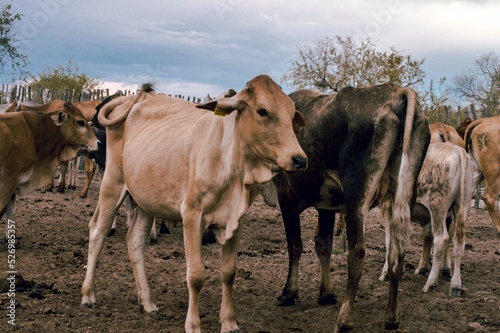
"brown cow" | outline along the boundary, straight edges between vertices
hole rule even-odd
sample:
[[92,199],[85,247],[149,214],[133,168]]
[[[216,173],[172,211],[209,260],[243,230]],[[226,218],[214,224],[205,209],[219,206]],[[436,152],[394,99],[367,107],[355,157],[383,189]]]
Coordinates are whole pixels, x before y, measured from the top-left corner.
[[[58,188],[58,192],[64,192],[66,185],[66,176],[69,168],[69,183],[68,188],[76,189],[76,176],[78,164],[77,162],[78,158],[76,156],[75,159],[61,164],[59,170],[60,172]],[[42,105],[29,105],[15,101],[6,112],[13,111],[27,111],[48,112],[52,112],[59,109],[64,105],[65,101],[61,100],[54,100]],[[96,107],[102,102],[98,100],[76,102],[72,104],[80,110],[86,120],[90,122],[96,113]],[[90,159],[84,156],[87,178],[85,184],[89,184],[93,176],[96,169],[96,164]],[[51,191],[54,186],[53,177],[45,189]],[[84,187],[80,193],[80,197],[86,197],[88,186]]]
[[268,181],[281,170],[292,171],[304,170],[307,166],[307,159],[294,134],[305,124],[302,116],[295,109],[293,102],[270,77],[262,75],[249,81],[244,89],[232,97],[212,101],[200,106],[215,112],[213,113],[196,107],[193,103],[153,92],[146,85],[137,96],[120,97],[107,104],[99,113],[99,122],[106,126],[107,148],[106,167],[100,189],[98,205],[89,224],[89,250],[86,277],[82,287],[82,304],[94,306],[96,302],[95,287],[95,270],[98,257],[117,210],[126,196],[130,195],[136,203],[135,219],[127,235],[129,254],[132,264],[140,303],[146,313],[155,313],[159,308],[151,301],[144,263],[144,253],[154,216],[183,222],[189,301],[185,325],[185,332],[200,332],[199,297],[207,274],[202,257],[202,236],[205,229],[213,229],[222,248],[220,276],[222,284],[222,298],[220,313],[221,332],[238,332],[232,297],[236,268],[237,249],[241,233],[241,219],[258,194],[261,184]]
[[465,149],[465,144],[463,138],[458,134],[456,129],[449,125],[447,125],[441,122],[437,122],[429,125],[431,136],[431,143],[442,142],[449,142],[453,144],[457,145]]
[[467,152],[471,155],[478,167],[480,172],[474,180],[474,187],[484,179],[485,183],[485,189],[482,198],[487,208],[493,223],[498,233],[500,233],[500,213],[498,207],[498,197],[500,193],[500,116],[496,116],[474,120],[467,128],[464,137]]
[[58,165],[74,158],[81,148],[96,150],[98,146],[98,141],[91,128],[91,123],[87,123],[81,112],[70,103],[65,103],[62,109],[50,113],[28,112],[24,111],[4,114],[0,115],[0,173],[0,219],[6,211],[8,219],[12,219],[15,212],[15,194],[16,188],[23,192],[38,188],[49,181]]

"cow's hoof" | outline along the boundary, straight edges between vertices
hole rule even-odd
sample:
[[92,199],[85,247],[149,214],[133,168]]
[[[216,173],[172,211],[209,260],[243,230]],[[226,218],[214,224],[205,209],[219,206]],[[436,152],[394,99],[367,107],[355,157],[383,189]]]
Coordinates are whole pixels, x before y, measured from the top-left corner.
[[65,188],[58,188],[58,191],[56,192],[61,193],[65,193]]
[[116,230],[117,229],[113,228],[108,232],[108,237],[111,237],[115,235],[116,234]]
[[450,296],[453,297],[460,297],[461,293],[461,289],[459,288],[451,288],[450,292]]
[[150,317],[151,317],[155,318],[159,316],[159,311],[155,310],[157,311],[152,311],[148,313],[145,313]]
[[80,194],[80,198],[86,198],[87,196],[87,194]]
[[353,325],[348,324],[344,324],[342,325],[336,326],[334,330],[334,333],[349,332],[353,330]]
[[332,293],[325,293],[321,295],[320,296],[317,301],[317,304],[322,305],[332,305],[337,304],[337,302],[336,295],[335,295]]
[[277,297],[277,300],[276,305],[279,306],[291,306],[295,305],[295,300],[298,299],[298,296],[294,295],[281,295]]
[[97,308],[97,303],[82,303],[79,305],[83,308],[89,308],[93,309]]
[[399,327],[399,323],[397,322],[386,322],[385,325],[385,329],[388,330],[397,330]]

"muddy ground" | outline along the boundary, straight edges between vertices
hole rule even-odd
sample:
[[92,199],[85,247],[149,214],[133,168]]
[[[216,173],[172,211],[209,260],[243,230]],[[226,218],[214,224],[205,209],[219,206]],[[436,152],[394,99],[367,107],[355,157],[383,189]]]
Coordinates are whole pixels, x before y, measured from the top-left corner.
[[[160,236],[157,243],[147,249],[147,270],[153,297],[160,309],[160,316],[150,317],[143,314],[138,307],[132,270],[127,255],[125,240],[126,229],[124,211],[120,213],[118,230],[115,236],[107,239],[99,261],[96,278],[99,307],[95,309],[80,308],[80,288],[84,279],[88,240],[87,224],[96,206],[100,175],[93,182],[87,199],[79,199],[76,191],[68,190],[64,193],[42,193],[36,191],[18,198],[18,207],[15,220],[16,236],[15,269],[21,277],[17,282],[15,296],[9,297],[6,271],[8,258],[6,236],[1,236],[0,262],[2,275],[0,283],[0,333],[14,330],[21,332],[182,332],[188,303],[188,294],[185,278],[185,263],[181,226],[174,227],[169,234]],[[286,242],[280,212],[265,205],[260,197],[246,214],[238,259],[238,272],[235,283],[234,301],[238,322],[242,332],[262,333],[297,332],[331,332],[339,310],[339,305],[318,306],[319,266],[314,251],[313,239],[315,215],[314,210],[308,210],[302,215],[304,247],[300,273],[301,286],[300,299],[293,307],[277,307],[274,303],[284,284],[287,272]],[[471,209],[467,222],[467,238],[465,255],[462,264],[462,281],[464,289],[460,298],[448,297],[449,280],[441,279],[438,287],[431,293],[425,294],[421,291],[427,276],[413,275],[413,268],[417,265],[422,241],[419,226],[414,226],[413,242],[407,253],[407,267],[404,280],[400,285],[401,328],[397,332],[500,332],[500,238],[494,230],[487,212],[482,209]],[[367,250],[364,272],[358,292],[355,307],[355,332],[383,332],[383,320],[388,288],[387,283],[378,281],[384,259],[384,234],[380,214],[374,209],[366,228]],[[203,332],[219,332],[218,315],[221,291],[218,274],[220,246],[211,243],[203,248],[208,277],[199,302]],[[347,276],[346,257],[340,249],[340,241],[336,239],[331,271],[339,300],[343,297]],[[15,327],[8,323],[8,306],[13,298],[16,302],[15,315]],[[83,182],[83,171],[79,171],[79,187]],[[3,231],[7,224],[4,217],[0,223]]]

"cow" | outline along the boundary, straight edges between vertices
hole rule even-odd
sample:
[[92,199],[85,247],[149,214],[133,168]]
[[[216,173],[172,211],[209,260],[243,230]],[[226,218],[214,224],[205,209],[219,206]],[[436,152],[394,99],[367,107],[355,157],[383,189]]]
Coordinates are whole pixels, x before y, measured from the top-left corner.
[[[430,143],[417,183],[417,199],[411,215],[411,220],[422,226],[424,240],[421,258],[414,274],[422,274],[428,272],[431,247],[434,243],[432,266],[427,281],[422,290],[427,293],[437,285],[440,271],[448,275],[451,268],[451,262],[449,254],[450,237],[454,243],[453,249],[454,267],[450,285],[450,296],[459,296],[462,288],[460,271],[461,259],[464,253],[465,243],[465,223],[470,206],[470,200],[473,190],[474,165],[469,155],[464,148],[449,142]],[[383,281],[387,275],[388,267],[387,254],[389,235],[387,206],[383,205],[381,210],[384,218],[386,234],[386,260],[379,280]]]
[[465,148],[465,144],[462,137],[461,138],[456,129],[449,125],[440,122],[436,122],[429,125],[431,136],[431,143],[440,142],[450,142],[463,148]]
[[363,260],[365,255],[364,226],[370,209],[387,201],[392,206],[389,266],[390,292],[385,317],[385,325],[387,329],[398,328],[400,319],[397,303],[398,282],[402,273],[405,247],[409,237],[410,227],[410,210],[416,194],[416,180],[425,155],[430,137],[428,123],[418,104],[416,94],[411,88],[399,88],[389,83],[365,88],[345,88],[337,94],[326,95],[312,90],[300,90],[290,94],[298,111],[302,113],[307,125],[297,136],[300,144],[309,158],[308,170],[301,173],[281,173],[273,179],[278,189],[278,198],[283,218],[288,246],[289,262],[288,276],[282,292],[278,297],[278,306],[293,305],[298,296],[299,286],[298,271],[300,258],[303,247],[300,232],[300,213],[312,206],[318,211],[317,232],[315,240],[315,250],[320,262],[322,274],[318,304],[336,304],[336,298],[330,275],[330,263],[335,213],[344,213],[348,243],[348,277],[346,291],[334,331],[341,331],[353,328],[353,308],[356,292],[363,268]]
[[[23,103],[16,101],[12,104],[6,112],[21,111],[52,112],[59,109],[64,105],[65,101],[61,100],[53,100],[43,105],[31,103]],[[78,165],[77,158],[73,159],[73,160],[62,163],[59,168],[60,173],[57,191],[63,193],[66,187],[66,176],[69,169],[69,183],[68,188],[76,189],[76,176]],[[96,112],[96,107],[102,102],[98,100],[91,100],[89,101],[82,101],[73,103],[74,106],[79,109],[87,121],[91,121]],[[90,184],[91,178],[89,181],[90,170],[95,170],[96,166],[92,160],[85,159],[85,165],[87,173],[87,178],[86,182]],[[54,186],[53,177],[44,190],[52,191]]]
[[467,151],[471,156],[479,171],[477,176],[474,181],[474,186],[477,186],[484,178],[485,184],[484,192],[482,198],[489,213],[496,231],[500,234],[500,213],[498,207],[498,197],[500,193],[500,116],[483,118],[478,119],[470,123],[465,132],[464,139]]
[[24,111],[4,114],[0,115],[0,168],[0,218],[6,213],[8,219],[13,219],[15,212],[15,206],[16,188],[22,193],[38,188],[52,178],[54,172],[58,165],[74,158],[80,149],[97,150],[98,146],[98,141],[91,128],[91,124],[87,122],[80,111],[69,102],[64,104],[60,110],[49,113],[30,112]]
[[189,301],[185,325],[186,332],[200,332],[201,326],[198,307],[200,292],[206,277],[201,248],[203,230],[212,229],[222,247],[220,276],[222,283],[222,299],[220,311],[221,332],[239,332],[233,307],[232,292],[236,269],[237,246],[241,235],[241,219],[259,192],[259,187],[281,171],[302,171],[307,168],[307,157],[297,141],[294,131],[299,131],[305,124],[300,113],[296,111],[293,102],[268,75],[259,75],[248,82],[245,88],[232,97],[197,105],[187,101],[156,93],[146,84],[136,96],[120,97],[107,104],[99,113],[99,120],[107,129],[107,158],[96,210],[89,224],[89,241],[87,270],[82,289],[82,304],[92,307],[96,304],[95,285],[95,271],[97,259],[118,208],[125,197],[129,194],[137,204],[133,222],[127,234],[127,244],[137,287],[139,303],[147,314],[156,313],[158,308],[151,300],[144,264],[144,249],[154,216],[183,222]]

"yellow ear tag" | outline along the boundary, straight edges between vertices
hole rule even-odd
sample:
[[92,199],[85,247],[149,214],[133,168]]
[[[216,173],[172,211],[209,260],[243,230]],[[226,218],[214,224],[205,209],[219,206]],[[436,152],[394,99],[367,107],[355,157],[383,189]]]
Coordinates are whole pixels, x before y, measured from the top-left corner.
[[216,105],[216,107],[214,111],[214,115],[221,116],[223,117],[227,115],[226,114],[223,110],[219,109]]

